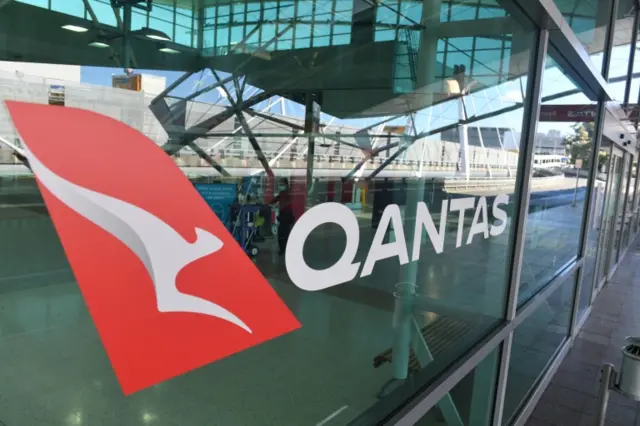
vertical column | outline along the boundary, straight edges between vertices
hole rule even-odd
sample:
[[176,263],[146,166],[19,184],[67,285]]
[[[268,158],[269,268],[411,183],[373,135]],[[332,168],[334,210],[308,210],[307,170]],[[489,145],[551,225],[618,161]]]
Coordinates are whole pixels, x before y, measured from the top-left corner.
[[391,132],[388,132],[387,135],[387,139],[386,144],[387,148],[385,152],[385,157],[388,158],[390,157],[390,151],[391,139],[392,135]]
[[307,195],[307,200],[312,200],[313,198],[314,184],[313,175],[315,146],[315,136],[319,133],[320,117],[320,107],[315,94],[308,93],[306,97],[305,126],[305,131],[307,138],[308,147],[307,152],[307,168],[306,173]]
[[[594,204],[592,200],[597,196],[595,184],[597,176],[599,172],[598,165],[599,154],[606,114],[606,110],[604,101],[598,102],[596,121],[594,131],[594,141],[589,163],[591,166],[589,173],[587,188],[587,192],[585,196],[585,205],[582,222],[580,243],[578,253],[578,259],[584,259],[587,247],[587,241],[589,234],[589,222],[590,218],[593,213]],[[579,319],[577,316],[579,307],[580,296],[582,288],[581,284],[583,279],[584,266],[581,266],[578,271],[575,284],[569,333],[571,338],[575,338],[577,334],[576,326]],[[591,289],[597,283],[597,268],[595,271]]]
[[[412,339],[413,307],[416,294],[420,290],[417,286],[418,262],[416,261],[403,266],[400,270],[400,283],[396,284],[396,298],[394,310],[394,326],[393,367],[395,379],[407,379],[408,365]],[[407,198],[404,210],[403,226],[405,231],[405,237],[409,253],[411,253],[415,236],[414,232],[417,212],[417,206],[424,198],[425,179],[419,178],[410,181],[407,187]]]
[[604,23],[605,16],[609,20],[606,24],[606,34],[604,46],[604,53],[603,57],[602,74],[604,78],[608,80],[612,49],[614,44],[614,36],[615,26],[618,8],[618,0],[612,0],[613,5],[608,1],[600,1],[598,5],[598,14],[601,15],[599,19]]
[[432,99],[434,87],[429,87],[435,82],[436,66],[437,63],[436,58],[438,35],[438,30],[440,22],[441,8],[442,0],[423,0],[423,6],[421,23],[423,27],[420,36],[420,43],[418,51],[418,55],[416,79],[416,87],[419,92]]
[[123,48],[123,66],[126,72],[127,69],[131,68],[131,53],[130,34],[132,14],[132,6],[126,3],[123,7]]
[[638,48],[637,45],[638,32],[639,18],[640,11],[637,6],[636,8],[633,21],[633,28],[631,36],[630,51],[625,88],[625,93],[623,103],[628,106],[631,94],[630,92],[632,81],[632,76],[634,67],[636,50]]
[[361,45],[373,43],[374,39],[376,12],[376,7],[369,2],[364,0],[353,0],[352,24],[351,39],[351,44],[357,45]]
[[[505,317],[506,321],[512,321],[516,314],[523,254],[524,250],[526,224],[528,213],[534,148],[541,101],[541,82],[546,60],[549,38],[549,31],[543,28],[535,37],[534,48],[529,50],[529,55],[527,71],[527,84],[523,115],[524,119],[520,144],[520,156],[518,160],[518,173],[516,178],[514,208],[511,217],[510,239],[508,253],[507,275],[509,279]],[[501,426],[504,403],[513,337],[513,332],[508,335],[502,346],[494,411],[493,425]]]
[[465,123],[467,118],[464,103],[463,96],[461,96],[458,101],[459,107],[459,120],[464,123],[458,126],[458,132],[460,147],[460,172],[465,179],[468,180],[470,176],[469,155],[468,130],[468,125]]
[[200,52],[204,47],[204,27],[205,21],[206,11],[205,7],[201,7],[197,9],[197,14],[195,14],[196,18],[195,24],[198,32],[197,37],[196,45]]

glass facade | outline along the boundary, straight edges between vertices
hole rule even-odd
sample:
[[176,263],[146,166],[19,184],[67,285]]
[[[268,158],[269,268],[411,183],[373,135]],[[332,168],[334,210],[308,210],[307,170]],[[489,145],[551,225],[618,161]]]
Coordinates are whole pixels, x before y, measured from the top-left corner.
[[[542,158],[545,154],[566,158],[565,168],[562,175],[546,173],[543,168],[534,171],[534,176],[538,175],[533,184],[529,198],[529,212],[525,234],[524,253],[519,293],[519,302],[523,303],[533,296],[564,268],[578,256],[581,234],[581,220],[585,212],[585,197],[587,190],[592,148],[595,135],[593,122],[573,124],[566,136],[558,138],[560,132],[557,128],[567,128],[565,123],[550,116],[539,124],[539,130],[547,130],[537,138],[534,150]],[[542,108],[561,108],[571,105],[577,114],[588,111],[596,106],[566,75],[563,69],[551,58],[547,58],[547,65],[542,75],[541,87],[542,99]]]
[[598,251],[601,232],[601,226],[604,210],[607,179],[608,162],[610,155],[611,145],[602,143],[598,155],[598,168],[592,190],[589,210],[590,214],[588,221],[588,226],[586,230],[587,236],[585,243],[585,253],[582,271],[582,278],[580,286],[580,296],[578,308],[578,317],[582,318],[589,307],[592,299],[598,255]]
[[597,69],[602,69],[603,63],[605,46],[609,21],[613,8],[614,0],[599,0],[587,2],[579,0],[554,0],[559,10],[562,14],[565,20],[589,55],[593,63]]
[[[236,425],[367,425],[409,422],[426,426],[524,424],[525,407],[543,390],[540,384],[578,332],[594,298],[620,262],[638,232],[637,125],[637,2],[622,0],[532,2],[528,0],[397,1],[331,0],[217,1],[165,0],[141,1],[21,0],[0,5],[13,22],[38,21],[42,32],[15,25],[5,32],[12,50],[0,50],[0,61],[0,100],[48,104],[57,111],[76,108],[109,117],[145,136],[189,185],[238,245],[246,266],[219,265],[225,270],[254,268],[300,324],[300,328],[127,394],[84,286],[93,285],[76,267],[44,181],[25,154],[27,138],[3,102],[0,114],[0,343],[0,424],[130,425],[213,424]],[[150,178],[152,160],[96,142],[107,130],[91,129],[95,136],[76,148],[49,146],[62,164],[80,164],[95,179],[109,161],[118,164],[104,181],[139,189],[134,195],[159,191],[162,203],[180,211],[176,195]],[[220,289],[220,270],[195,263],[175,277],[174,287],[185,291],[192,279]],[[140,264],[116,262],[106,251],[91,256],[93,265],[126,280]],[[259,303],[251,293],[240,295],[237,290],[221,291],[233,304]],[[532,4],[541,7],[558,31],[538,27]],[[165,313],[149,297],[140,308],[193,319],[194,311]],[[193,355],[188,347],[171,349],[165,358],[177,363]],[[150,272],[137,285],[150,291],[157,281]],[[80,218],[79,234],[100,222]],[[163,362],[150,360],[137,366],[145,373]],[[217,340],[213,325],[210,334],[193,338]],[[153,334],[142,321],[143,340]],[[570,60],[587,51],[586,62]],[[134,184],[117,176],[137,177]]]
[[[492,416],[492,407],[491,402],[494,397],[496,384],[499,349],[496,349],[481,362],[473,371],[469,373],[423,417],[415,425],[429,426],[444,422],[450,424],[487,426],[491,424]],[[454,417],[446,407],[450,399],[458,409],[458,415]]]
[[568,336],[571,317],[572,302],[575,283],[575,278],[573,274],[552,294],[526,319],[519,326],[514,334],[506,391],[503,424],[510,424],[511,417],[515,414],[519,405],[526,400],[526,395],[534,389],[534,385],[553,358],[554,355]]

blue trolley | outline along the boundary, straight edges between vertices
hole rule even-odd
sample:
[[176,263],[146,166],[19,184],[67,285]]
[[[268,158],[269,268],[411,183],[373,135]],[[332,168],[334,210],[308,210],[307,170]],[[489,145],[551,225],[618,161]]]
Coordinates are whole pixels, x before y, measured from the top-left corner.
[[253,258],[259,254],[260,250],[255,244],[257,234],[260,226],[259,221],[261,212],[265,211],[265,206],[257,204],[244,204],[246,205],[234,204],[231,209],[231,233],[239,244],[248,255]]

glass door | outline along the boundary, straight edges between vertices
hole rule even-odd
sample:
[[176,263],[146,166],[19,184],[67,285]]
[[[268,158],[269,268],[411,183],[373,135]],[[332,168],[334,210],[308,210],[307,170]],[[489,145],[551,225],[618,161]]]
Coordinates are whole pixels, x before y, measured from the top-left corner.
[[597,289],[599,290],[605,282],[612,265],[613,242],[615,239],[616,231],[615,227],[616,221],[616,209],[619,203],[618,202],[622,177],[622,151],[613,146],[608,172],[608,184],[605,199],[602,230],[600,245],[601,250],[598,255],[598,281]]
[[622,232],[625,220],[625,204],[627,193],[629,177],[629,173],[631,162],[631,157],[629,153],[624,153],[623,156],[622,167],[620,179],[619,192],[616,198],[615,220],[614,225],[614,232],[612,235],[612,248],[609,261],[609,273],[616,264],[619,258],[622,247],[621,241],[622,239]]
[[620,251],[624,250],[630,243],[633,232],[633,228],[634,206],[636,198],[636,187],[638,158],[633,158],[628,177],[629,176],[626,192],[623,220],[624,219]]

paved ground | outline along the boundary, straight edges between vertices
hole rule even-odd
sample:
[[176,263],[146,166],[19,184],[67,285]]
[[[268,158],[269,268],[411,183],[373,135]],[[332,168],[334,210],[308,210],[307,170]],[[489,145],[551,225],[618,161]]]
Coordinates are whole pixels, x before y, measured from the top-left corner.
[[[629,252],[609,285],[604,288],[594,303],[592,311],[574,345],[547,389],[527,424],[529,426],[585,426],[594,425],[597,407],[597,396],[601,366],[605,362],[611,363],[619,369],[621,359],[620,348],[623,344],[624,337],[630,335],[640,335],[640,248],[640,240],[629,248]],[[626,399],[615,393],[611,393],[610,402],[605,424],[609,426],[640,426],[640,404]]]

